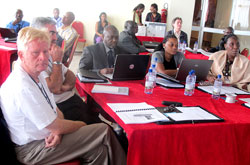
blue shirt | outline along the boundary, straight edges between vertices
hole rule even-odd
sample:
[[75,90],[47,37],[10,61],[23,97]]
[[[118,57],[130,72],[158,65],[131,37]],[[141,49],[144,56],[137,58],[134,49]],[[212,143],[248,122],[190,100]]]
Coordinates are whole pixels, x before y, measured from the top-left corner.
[[52,18],[56,23],[56,27],[57,31],[59,27],[60,28],[63,24],[62,23],[62,18],[60,17],[59,16],[56,20],[53,16]]
[[20,30],[25,27],[30,26],[30,23],[26,21],[21,21],[15,25],[11,24],[15,21],[11,21],[9,24],[8,23],[6,27],[10,29],[14,29],[15,33],[17,34],[19,31]]

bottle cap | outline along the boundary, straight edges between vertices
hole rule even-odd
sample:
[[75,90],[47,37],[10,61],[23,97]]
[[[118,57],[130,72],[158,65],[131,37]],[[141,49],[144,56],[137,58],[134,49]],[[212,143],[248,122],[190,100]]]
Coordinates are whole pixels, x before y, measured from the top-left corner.
[[192,75],[192,71],[191,72],[190,70],[189,75]]
[[158,59],[157,58],[156,56],[154,59],[154,60],[156,63]]
[[152,69],[149,69],[149,72],[152,72]]
[[220,80],[221,76],[219,73],[217,77],[218,78],[219,78]]
[[155,68],[157,66],[154,64],[152,64],[152,68]]

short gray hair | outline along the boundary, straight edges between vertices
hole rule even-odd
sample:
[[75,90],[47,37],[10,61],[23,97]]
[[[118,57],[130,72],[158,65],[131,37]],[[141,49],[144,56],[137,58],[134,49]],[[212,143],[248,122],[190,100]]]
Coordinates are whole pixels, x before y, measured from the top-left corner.
[[56,22],[50,18],[48,17],[38,17],[34,18],[31,24],[31,27],[38,29],[42,29],[47,27],[45,26],[49,24],[53,25],[56,25]]

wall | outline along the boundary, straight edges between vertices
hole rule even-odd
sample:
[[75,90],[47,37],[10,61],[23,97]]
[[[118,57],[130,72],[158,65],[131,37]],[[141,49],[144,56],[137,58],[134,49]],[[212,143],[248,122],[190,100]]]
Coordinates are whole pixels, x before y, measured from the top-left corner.
[[[169,6],[169,13],[168,22],[170,22],[174,17],[179,16],[183,18],[183,30],[190,36],[194,3],[195,0],[153,0],[109,0],[101,1],[103,0],[80,1],[73,0],[69,1],[63,0],[45,0],[41,1],[27,0],[13,0],[11,1],[5,1],[1,2],[0,19],[0,26],[4,28],[9,21],[14,19],[16,10],[18,8],[22,9],[24,13],[24,20],[31,22],[33,17],[42,16],[52,16],[52,11],[55,7],[59,8],[61,13],[60,16],[63,16],[64,13],[68,11],[73,11],[76,17],[76,20],[82,21],[84,24],[85,32],[85,36],[88,45],[93,43],[93,39],[95,26],[96,21],[98,21],[99,14],[104,11],[107,13],[109,22],[117,27],[119,31],[123,30],[124,21],[132,19],[132,11],[135,6],[140,3],[144,3],[145,7],[142,20],[145,20],[146,15],[149,11],[150,6],[153,2],[158,4],[159,12],[163,7],[164,3],[168,2]],[[172,29],[168,23],[167,29]],[[10,7],[4,7],[2,6],[12,6]]]
[[193,13],[194,12],[195,0],[167,0],[167,1],[169,5],[169,11],[167,27],[168,30],[172,29],[171,23],[173,18],[177,17],[177,16],[182,18],[183,22],[182,26],[182,30],[187,33],[189,41],[190,42],[191,31],[192,27]]

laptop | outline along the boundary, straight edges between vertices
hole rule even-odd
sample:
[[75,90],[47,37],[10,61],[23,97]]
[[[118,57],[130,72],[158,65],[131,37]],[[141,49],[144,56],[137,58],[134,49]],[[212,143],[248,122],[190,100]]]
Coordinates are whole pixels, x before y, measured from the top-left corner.
[[4,38],[5,42],[16,42],[17,38],[17,34],[15,33],[14,29],[2,28],[0,28],[0,33],[2,38]]
[[117,54],[115,61],[113,74],[103,74],[104,76],[113,81],[134,80],[144,79],[148,66],[150,59],[150,55],[144,55],[126,54],[119,54],[118,56]]
[[186,80],[187,75],[188,75],[190,70],[195,70],[196,78],[196,80],[197,82],[206,80],[207,76],[208,73],[210,69],[213,62],[213,60],[209,60],[191,59],[183,59],[181,63],[178,71],[175,77],[171,77],[171,76],[165,74],[157,73],[158,76],[165,78],[171,81],[178,82],[185,82]]

